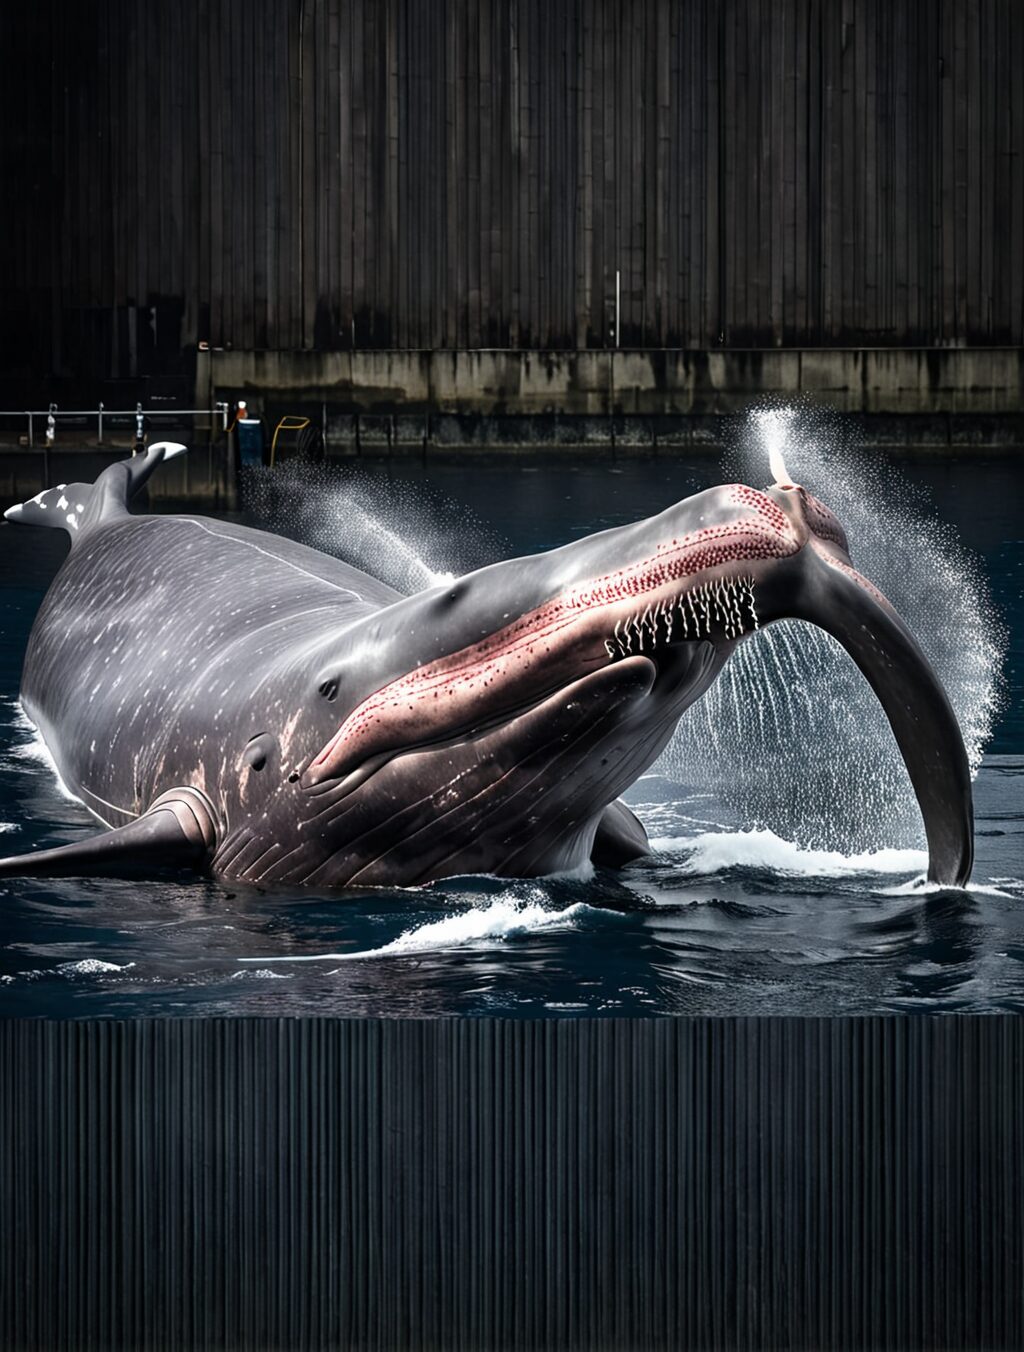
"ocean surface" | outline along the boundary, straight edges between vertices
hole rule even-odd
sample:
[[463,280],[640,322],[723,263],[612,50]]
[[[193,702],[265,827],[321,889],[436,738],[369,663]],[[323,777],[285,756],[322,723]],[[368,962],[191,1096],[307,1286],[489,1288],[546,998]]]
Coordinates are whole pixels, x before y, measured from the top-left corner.
[[[890,461],[851,450],[813,458],[792,428],[787,454],[846,523],[856,563],[889,592],[946,680],[976,762],[976,867],[966,891],[929,886],[916,809],[870,692],[845,658],[806,630],[751,644],[751,654],[628,796],[653,841],[653,855],[621,871],[519,881],[469,876],[422,888],[337,891],[227,886],[208,881],[4,880],[0,885],[0,1014],[75,1017],[261,1014],[579,1016],[689,1013],[818,1015],[1024,1009],[1024,513],[1024,466],[1013,456]],[[740,477],[766,484],[771,477],[746,442],[726,455],[615,459],[604,453],[552,459],[542,454],[369,462],[343,473],[261,475],[247,487],[248,517],[354,559],[410,590],[499,557],[542,549],[656,512],[706,485]],[[63,533],[3,526],[0,535],[0,850],[15,853],[76,839],[97,828],[87,812],[62,791],[17,701],[21,662],[35,611],[65,552]]]

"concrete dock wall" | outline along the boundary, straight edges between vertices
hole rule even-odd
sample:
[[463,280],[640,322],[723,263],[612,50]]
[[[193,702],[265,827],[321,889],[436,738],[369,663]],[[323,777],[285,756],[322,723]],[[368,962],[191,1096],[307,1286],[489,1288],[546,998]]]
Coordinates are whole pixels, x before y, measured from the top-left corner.
[[[693,351],[675,349],[600,351],[378,351],[338,352],[214,351],[201,354],[195,389],[186,396],[196,408],[245,397],[252,413],[264,419],[266,445],[281,415],[301,413],[322,430],[328,456],[514,448],[529,451],[608,448],[623,452],[717,451],[728,436],[728,424],[753,406],[774,399],[803,399],[855,419],[854,437],[864,446],[943,454],[1024,447],[1024,348],[876,349]],[[0,497],[6,506],[59,481],[92,480],[108,462],[130,450],[130,432],[101,446],[89,441],[89,428],[68,428],[52,451],[18,445],[23,425],[14,421],[0,436]],[[234,448],[199,420],[175,425],[172,407],[150,434],[188,441],[194,453],[171,463],[150,485],[155,500],[201,500],[215,508],[235,503]]]
[[980,349],[889,348],[692,350],[680,349],[576,351],[499,350],[335,351],[216,351],[200,353],[195,400],[245,396],[254,408],[262,402],[326,402],[339,411],[367,414],[428,413],[460,415],[673,416],[733,415],[766,398],[809,398],[845,414],[905,416],[985,415],[1011,416],[1024,414],[1024,347],[996,347]]

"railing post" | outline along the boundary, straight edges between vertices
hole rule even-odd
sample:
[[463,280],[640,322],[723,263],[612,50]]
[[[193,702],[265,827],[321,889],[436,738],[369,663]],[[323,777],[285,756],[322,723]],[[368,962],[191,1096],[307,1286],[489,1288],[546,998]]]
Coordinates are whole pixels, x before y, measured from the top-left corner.
[[57,409],[57,405],[51,401],[49,408],[43,458],[43,489],[51,487],[51,463],[50,452],[55,440],[56,421],[55,416]]
[[102,446],[103,436],[103,420],[104,404],[100,400],[98,407],[98,421],[97,444]]

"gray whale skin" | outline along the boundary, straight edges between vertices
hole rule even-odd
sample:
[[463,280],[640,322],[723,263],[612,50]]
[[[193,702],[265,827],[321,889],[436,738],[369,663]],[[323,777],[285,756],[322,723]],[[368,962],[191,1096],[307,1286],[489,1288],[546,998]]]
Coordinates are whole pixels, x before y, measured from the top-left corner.
[[969,878],[973,852],[971,782],[961,733],[944,691],[913,638],[881,593],[851,565],[845,533],[832,512],[775,466],[777,482],[764,491],[737,484],[711,488],[639,523],[605,531],[539,555],[499,563],[409,597],[343,562],[281,537],[201,517],[132,515],[127,505],[155,468],[185,447],[161,443],[104,471],[94,484],[61,485],[7,511],[8,520],[66,529],[72,546],[39,611],[25,657],[21,699],[69,788],[108,829],[84,841],[0,861],[1,875],[141,875],[188,868],[223,879],[310,885],[413,885],[457,874],[540,875],[594,862],[617,866],[646,852],[644,828],[617,798],[659,755],[682,712],[708,689],[737,645],[761,625],[792,616],[819,626],[838,639],[864,674],[890,721],[919,802],[927,837],[931,880],[960,886]]

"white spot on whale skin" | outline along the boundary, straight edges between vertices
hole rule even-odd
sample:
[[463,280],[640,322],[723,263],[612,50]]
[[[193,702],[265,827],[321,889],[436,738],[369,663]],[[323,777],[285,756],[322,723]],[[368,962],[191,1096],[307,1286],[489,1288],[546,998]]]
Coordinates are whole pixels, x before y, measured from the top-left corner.
[[70,503],[62,493],[56,504],[57,508],[62,511],[68,508]]

